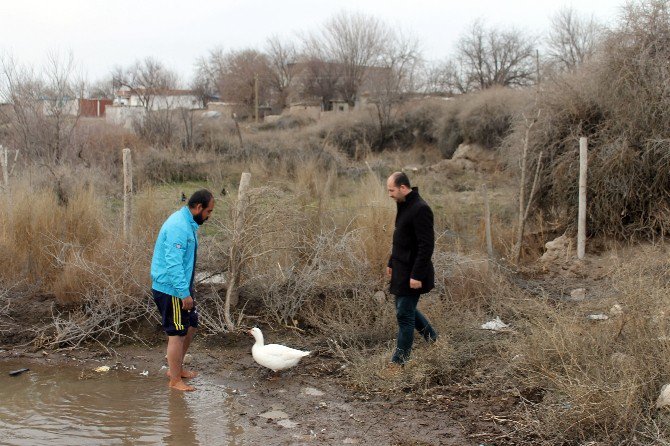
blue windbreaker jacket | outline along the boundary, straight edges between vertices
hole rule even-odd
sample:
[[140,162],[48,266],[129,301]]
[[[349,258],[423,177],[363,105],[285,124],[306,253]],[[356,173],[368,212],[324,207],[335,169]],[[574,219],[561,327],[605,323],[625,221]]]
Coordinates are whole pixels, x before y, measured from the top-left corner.
[[194,220],[189,208],[185,206],[171,215],[164,223],[159,232],[155,245],[151,267],[152,289],[183,299],[191,295],[191,283],[194,272],[196,252],[198,243],[197,232],[199,226]]

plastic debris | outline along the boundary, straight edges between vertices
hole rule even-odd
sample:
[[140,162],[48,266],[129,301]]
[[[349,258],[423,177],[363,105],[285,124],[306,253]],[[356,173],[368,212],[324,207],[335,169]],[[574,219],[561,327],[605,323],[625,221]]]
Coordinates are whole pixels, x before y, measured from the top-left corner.
[[22,368],[17,370],[11,371],[9,373],[10,376],[17,376],[25,372],[31,370],[28,368]]
[[601,314],[589,314],[587,317],[587,319],[596,321],[607,320],[609,319],[609,316],[599,313]]
[[586,292],[585,288],[578,288],[573,290],[572,290],[570,294],[572,299],[577,300],[584,300],[586,296]]
[[497,331],[504,330],[509,328],[509,325],[508,325],[501,321],[501,320],[497,315],[496,318],[481,325],[481,329]]
[[610,315],[615,316],[619,316],[623,314],[623,306],[617,303],[612,306],[609,311]]
[[298,423],[295,422],[288,419],[282,419],[278,421],[277,420],[277,424],[282,427],[289,429],[290,429],[294,428],[298,426]]
[[144,372],[140,372],[140,375],[143,376],[148,376],[149,372],[146,370],[142,371]]
[[656,402],[656,408],[659,409],[666,407],[670,405],[670,384],[665,384],[661,389],[660,395],[659,396]]
[[102,373],[108,372],[110,369],[110,367],[108,366],[101,366],[94,369],[95,372]]

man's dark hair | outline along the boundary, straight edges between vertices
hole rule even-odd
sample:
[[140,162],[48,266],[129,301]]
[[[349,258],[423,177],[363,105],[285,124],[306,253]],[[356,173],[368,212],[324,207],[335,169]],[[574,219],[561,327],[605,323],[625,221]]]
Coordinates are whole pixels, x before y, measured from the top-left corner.
[[188,207],[191,209],[195,208],[199,204],[201,204],[203,208],[207,208],[213,198],[213,194],[209,190],[205,189],[202,189],[197,191],[192,194],[188,201]]
[[406,187],[411,189],[410,181],[407,175],[403,172],[396,172],[392,175],[393,179],[393,182],[396,187],[401,187],[399,186],[405,185]]

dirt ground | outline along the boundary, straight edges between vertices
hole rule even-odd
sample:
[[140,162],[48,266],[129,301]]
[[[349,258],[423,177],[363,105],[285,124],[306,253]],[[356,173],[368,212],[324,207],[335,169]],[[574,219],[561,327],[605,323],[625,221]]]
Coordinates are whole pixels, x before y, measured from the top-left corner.
[[[193,382],[194,386],[209,384],[222,385],[232,397],[231,423],[242,428],[234,444],[290,445],[311,444],[443,445],[471,445],[488,444],[479,439],[495,430],[493,420],[485,421],[481,415],[487,411],[475,410],[476,404],[457,395],[458,388],[450,395],[448,388],[425,396],[409,393],[393,397],[358,394],[346,386],[341,373],[341,364],[335,359],[317,350],[296,368],[286,373],[279,380],[269,380],[270,374],[254,362],[250,352],[253,339],[239,334],[196,338],[193,346],[191,367],[201,373]],[[164,347],[159,341],[147,346],[124,346],[107,351],[101,348],[84,348],[62,351],[33,351],[17,348],[0,351],[0,361],[21,359],[27,364],[36,363],[76,367],[89,372],[101,364],[116,364],[116,367],[133,366],[140,370],[145,369],[156,370],[164,363]]]
[[[241,428],[234,444],[292,445],[309,444],[435,445],[500,445],[517,444],[512,435],[514,421],[508,418],[518,401],[518,394],[501,389],[487,390],[471,383],[486,381],[475,377],[458,381],[450,386],[436,387],[427,392],[401,391],[394,394],[360,394],[347,385],[345,365],[325,348],[319,346],[318,339],[306,338],[291,330],[266,332],[266,341],[283,343],[314,352],[294,369],[286,373],[278,380],[269,380],[269,373],[254,362],[251,354],[252,338],[244,333],[205,336],[198,335],[191,349],[192,362],[189,366],[201,373],[192,383],[197,387],[211,385],[223,386],[230,397],[232,423]],[[56,351],[27,347],[16,347],[22,339],[18,336],[5,336],[0,346],[0,361],[21,359],[26,361],[76,367],[88,372],[103,363],[132,366],[137,369],[158,370],[164,363],[165,345],[160,327],[146,327],[142,337],[148,345],[126,345],[114,348],[92,345],[78,349]],[[541,271],[536,268],[518,276],[519,286],[532,294],[545,295],[557,300],[571,299],[570,292],[576,288],[585,288],[594,305],[603,298],[612,297],[607,281],[613,261],[610,255],[592,256],[587,266],[578,262],[579,269],[590,271],[588,275],[576,274],[570,266],[575,262]],[[533,389],[526,389],[529,393],[522,397],[533,400]],[[36,311],[32,311],[33,317],[40,318]]]

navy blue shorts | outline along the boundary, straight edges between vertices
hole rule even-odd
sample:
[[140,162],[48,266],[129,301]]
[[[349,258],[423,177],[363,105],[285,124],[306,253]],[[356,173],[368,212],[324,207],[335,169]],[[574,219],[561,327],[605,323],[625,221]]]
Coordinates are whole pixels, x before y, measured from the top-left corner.
[[186,310],[182,308],[182,301],[180,298],[166,294],[156,290],[152,289],[153,298],[161,314],[163,329],[168,336],[186,336],[189,327],[198,328],[198,314],[195,306],[190,310]]

